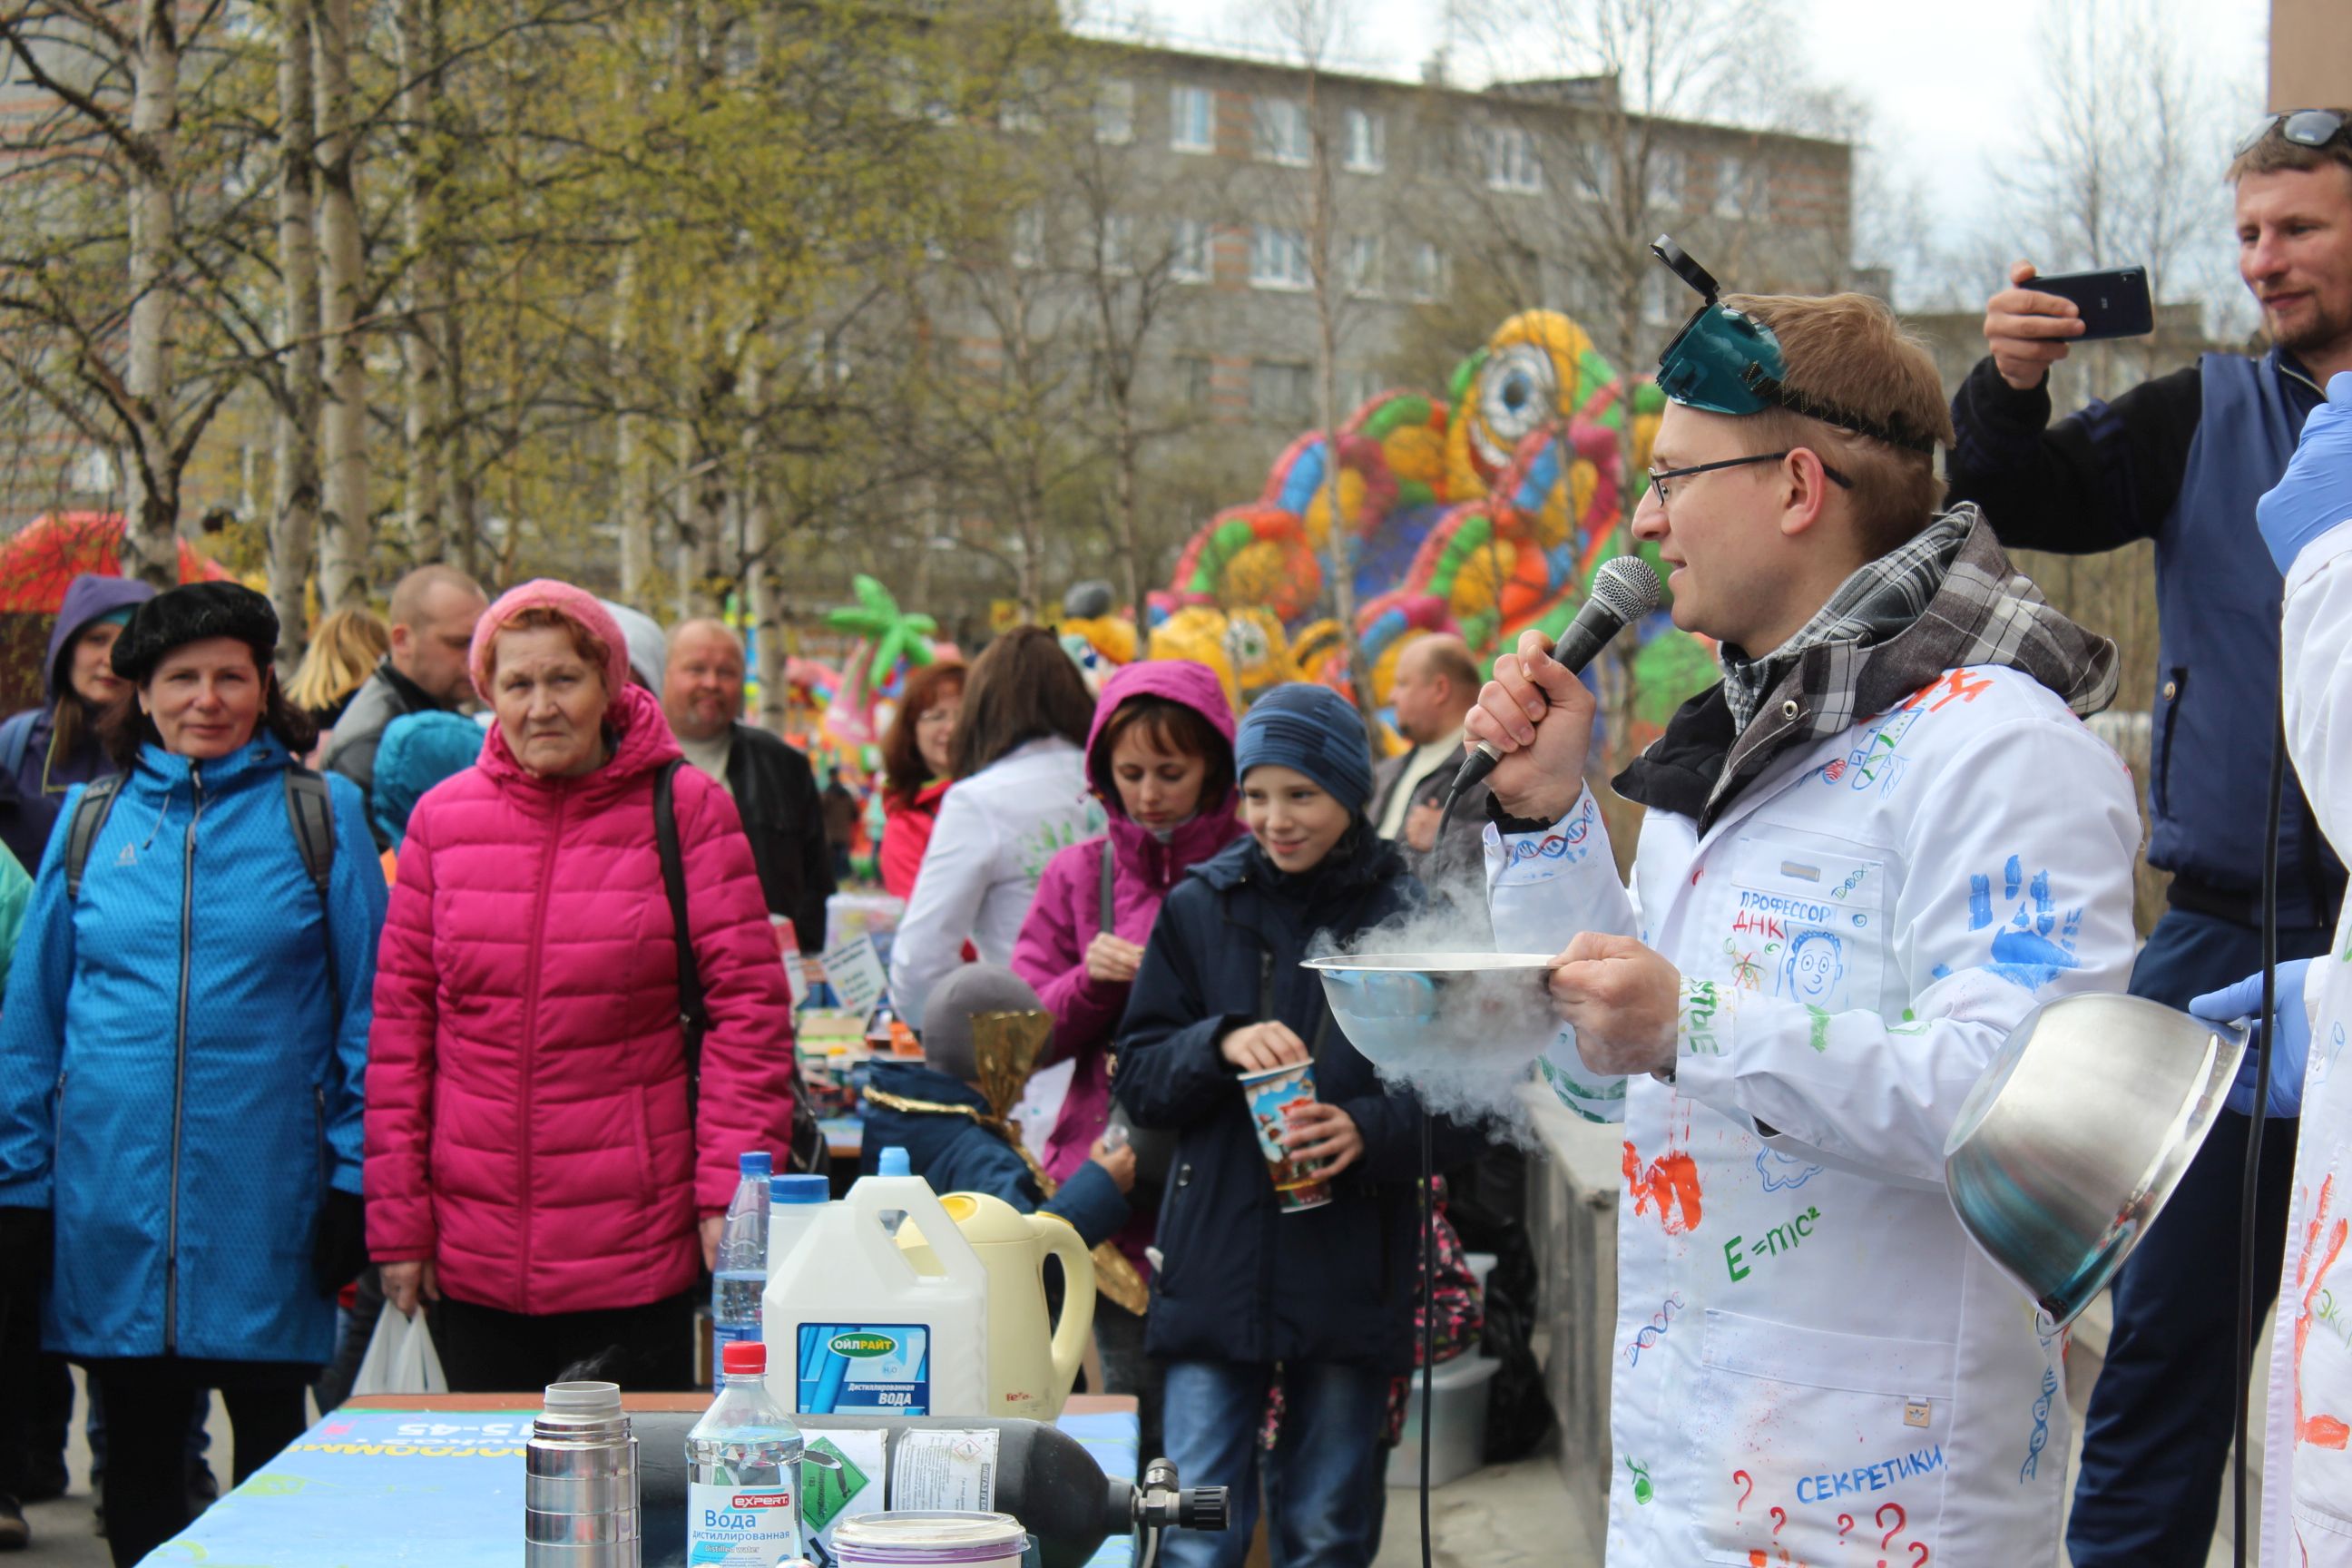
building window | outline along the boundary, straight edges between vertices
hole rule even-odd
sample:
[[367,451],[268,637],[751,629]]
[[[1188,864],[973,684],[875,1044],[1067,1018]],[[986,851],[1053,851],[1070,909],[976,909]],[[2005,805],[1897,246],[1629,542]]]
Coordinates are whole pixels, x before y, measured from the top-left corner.
[[1448,258],[1434,242],[1423,241],[1417,245],[1414,252],[1412,272],[1412,294],[1415,300],[1423,303],[1440,300],[1446,296],[1449,272]]
[[1542,172],[1532,134],[1524,128],[1509,126],[1490,127],[1486,133],[1486,184],[1492,190],[1529,194],[1540,193],[1543,188]]
[[1133,80],[1123,79],[1108,79],[1098,85],[1095,101],[1095,141],[1106,144],[1124,145],[1133,141],[1136,89]]
[[1097,264],[1103,273],[1116,275],[1131,274],[1134,269],[1134,219],[1130,214],[1109,213],[1101,216],[1097,237]]
[[1647,197],[1649,205],[1665,209],[1679,209],[1685,205],[1687,184],[1687,165],[1685,157],[1680,151],[1654,149],[1650,153],[1646,174]]
[[1359,369],[1349,373],[1344,381],[1345,393],[1340,412],[1343,419],[1362,407],[1389,388],[1390,379],[1378,371]]
[[1377,111],[1351,109],[1345,113],[1345,167],[1349,171],[1366,174],[1379,174],[1385,168],[1385,118]]
[[1762,164],[1745,162],[1738,156],[1727,155],[1718,159],[1714,212],[1717,217],[1758,220],[1769,216],[1768,172]]
[[1354,296],[1377,296],[1381,288],[1381,243],[1378,235],[1355,235],[1345,239],[1343,252],[1343,274],[1348,293]]
[[1608,201],[1614,185],[1614,164],[1607,143],[1596,141],[1585,141],[1577,146],[1576,188],[1585,200],[1600,203]]
[[1255,230],[1252,253],[1251,282],[1255,288],[1276,289],[1307,289],[1314,285],[1306,243],[1298,232],[1261,225]]
[[1043,263],[1045,248],[1045,213],[1042,207],[1031,206],[1014,215],[1011,239],[1011,259],[1016,268],[1034,268]]
[[1306,166],[1312,162],[1312,142],[1307,113],[1297,100],[1279,97],[1260,97],[1255,103],[1254,116],[1254,154],[1258,160],[1290,166]]
[[1291,419],[1312,417],[1314,405],[1313,366],[1306,363],[1255,362],[1251,369],[1250,410],[1254,416]]
[[1643,272],[1640,303],[1641,319],[1646,327],[1662,327],[1671,324],[1673,306],[1668,287],[1679,281],[1662,270],[1654,268]]
[[1213,94],[1206,88],[1177,85],[1171,92],[1171,149],[1178,152],[1208,153],[1213,151]]
[[1213,279],[1210,226],[1199,219],[1179,219],[1174,225],[1169,270],[1171,279],[1181,283],[1207,283]]
[[1212,402],[1213,390],[1213,363],[1208,357],[1186,355],[1177,357],[1174,362],[1175,386],[1183,404],[1194,408],[1207,408]]

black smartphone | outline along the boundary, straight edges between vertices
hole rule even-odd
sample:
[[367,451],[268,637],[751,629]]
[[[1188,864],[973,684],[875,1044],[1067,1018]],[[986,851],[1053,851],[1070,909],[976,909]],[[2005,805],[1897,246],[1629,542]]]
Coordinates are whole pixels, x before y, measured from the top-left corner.
[[2154,331],[2153,305],[2145,267],[2129,267],[2105,270],[2037,277],[2021,287],[2060,296],[2076,304],[2085,329],[2076,342],[2147,335]]

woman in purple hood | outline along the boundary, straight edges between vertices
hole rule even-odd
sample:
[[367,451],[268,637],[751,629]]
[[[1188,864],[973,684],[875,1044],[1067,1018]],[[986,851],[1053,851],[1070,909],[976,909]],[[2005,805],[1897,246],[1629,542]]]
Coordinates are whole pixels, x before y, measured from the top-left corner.
[[[1234,721],[1214,672],[1191,660],[1154,660],[1128,665],[1114,673],[1103,688],[1087,747],[1087,775],[1109,818],[1107,834],[1061,850],[1047,865],[1011,961],[1011,968],[1034,988],[1056,1023],[1049,1057],[1039,1066],[1074,1058],[1078,1064],[1041,1163],[1059,1181],[1083,1165],[1108,1122],[1111,1063],[1108,1052],[1162,899],[1191,867],[1211,858],[1240,835],[1233,763]],[[1140,1321],[1105,1300],[1097,1307],[1097,1323],[1112,1392],[1141,1392],[1122,1372],[1141,1363]],[[1117,1241],[1141,1270],[1153,1227],[1152,1215],[1140,1207]]]
[[130,687],[115,677],[108,659],[114,641],[136,607],[155,596],[155,590],[143,582],[88,574],[77,576],[68,587],[47,644],[44,666],[46,705],[16,715],[0,727],[0,767],[12,774],[25,798],[60,797],[71,784],[89,783],[118,771],[107,754],[100,729],[119,714],[130,697]]

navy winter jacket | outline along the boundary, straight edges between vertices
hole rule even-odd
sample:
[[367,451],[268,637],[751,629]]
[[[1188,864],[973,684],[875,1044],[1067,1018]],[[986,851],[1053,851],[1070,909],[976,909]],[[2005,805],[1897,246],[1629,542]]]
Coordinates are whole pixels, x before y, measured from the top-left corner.
[[[2279,479],[2322,390],[2296,361],[2273,350],[2261,358],[2209,353],[2194,366],[2144,383],[2108,403],[2096,401],[2053,426],[2047,384],[2022,392],[2009,387],[1988,358],[1965,381],[1952,405],[1957,440],[1949,463],[1951,499],[1978,500],[2004,545],[2073,553],[2104,551],[2143,538],[2155,541],[2160,649],[2152,710],[2149,863],[2175,873],[2172,904],[2257,926],[2267,802],[2267,764],[2279,699],[2283,579],[2256,533],[2254,502]],[[2279,847],[2281,924],[2306,928],[2333,924],[2346,873],[2321,836],[2291,769]]]
[[[1404,1371],[1412,1366],[1421,1108],[1410,1093],[1387,1088],[1331,1020],[1318,978],[1299,966],[1318,931],[1343,940],[1421,902],[1421,889],[1396,850],[1360,822],[1319,867],[1300,876],[1283,873],[1246,837],[1193,868],[1169,895],[1155,924],[1119,1030],[1113,1092],[1139,1125],[1173,1130],[1178,1137],[1156,1233],[1163,1261],[1153,1279],[1146,1346],[1154,1356],[1264,1363],[1304,1358]],[[1236,1076],[1219,1050],[1228,1032],[1267,1017],[1260,998],[1270,981],[1275,1017],[1288,1025],[1313,1049],[1317,1099],[1346,1109],[1365,1138],[1365,1157],[1337,1179],[1329,1205],[1282,1214]],[[1436,1164],[1441,1171],[1475,1157],[1478,1135],[1439,1120]]]
[[[1043,1212],[1067,1220],[1090,1247],[1109,1239],[1126,1224],[1129,1212],[1126,1198],[1107,1171],[1090,1160],[1077,1169],[1051,1199],[1041,1201],[1039,1188],[1021,1155],[995,1133],[968,1117],[950,1113],[900,1110],[870,1100],[866,1103],[861,1172],[874,1173],[883,1147],[905,1147],[912,1173],[924,1179],[936,1193],[971,1192],[996,1196],[1024,1213]],[[904,1100],[970,1107],[985,1113],[989,1103],[978,1090],[927,1066],[905,1062],[878,1062],[872,1068],[871,1087]]]
[[312,1244],[328,1188],[360,1194],[362,1089],[376,950],[387,894],[355,786],[330,778],[336,847],[324,903],[304,867],[285,800],[286,748],[265,733],[231,756],[198,763],[147,746],[89,849],[79,900],[67,899],[63,847],[80,788],[70,793],[42,864],[0,1013],[0,1205],[52,1208],[57,1246],[43,1342],[61,1354],[321,1363],[333,1353],[336,1304],[312,1278]]

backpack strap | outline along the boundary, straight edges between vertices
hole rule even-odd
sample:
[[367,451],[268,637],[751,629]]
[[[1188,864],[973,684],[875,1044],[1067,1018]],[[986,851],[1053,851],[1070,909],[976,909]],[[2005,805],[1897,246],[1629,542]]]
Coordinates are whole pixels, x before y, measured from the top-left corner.
[[675,779],[685,760],[673,757],[656,773],[654,784],[654,812],[656,844],[666,896],[670,908],[677,957],[679,1013],[683,1024],[689,1090],[698,1082],[700,1047],[709,1023],[705,995],[691,943],[685,877],[676,810]]
[[12,776],[19,772],[28,751],[31,732],[41,710],[35,708],[20,712],[0,722],[0,772]]
[[1115,933],[1115,851],[1113,840],[1106,835],[1103,843],[1100,862],[1098,905],[1098,931],[1102,933]]
[[289,764],[284,776],[285,801],[289,817],[306,871],[323,902],[329,897],[334,848],[333,806],[328,783],[320,773],[298,764]]
[[77,900],[90,847],[107,820],[123,781],[120,773],[100,778],[86,786],[78,800],[68,826],[65,862],[67,897],[69,902]]

